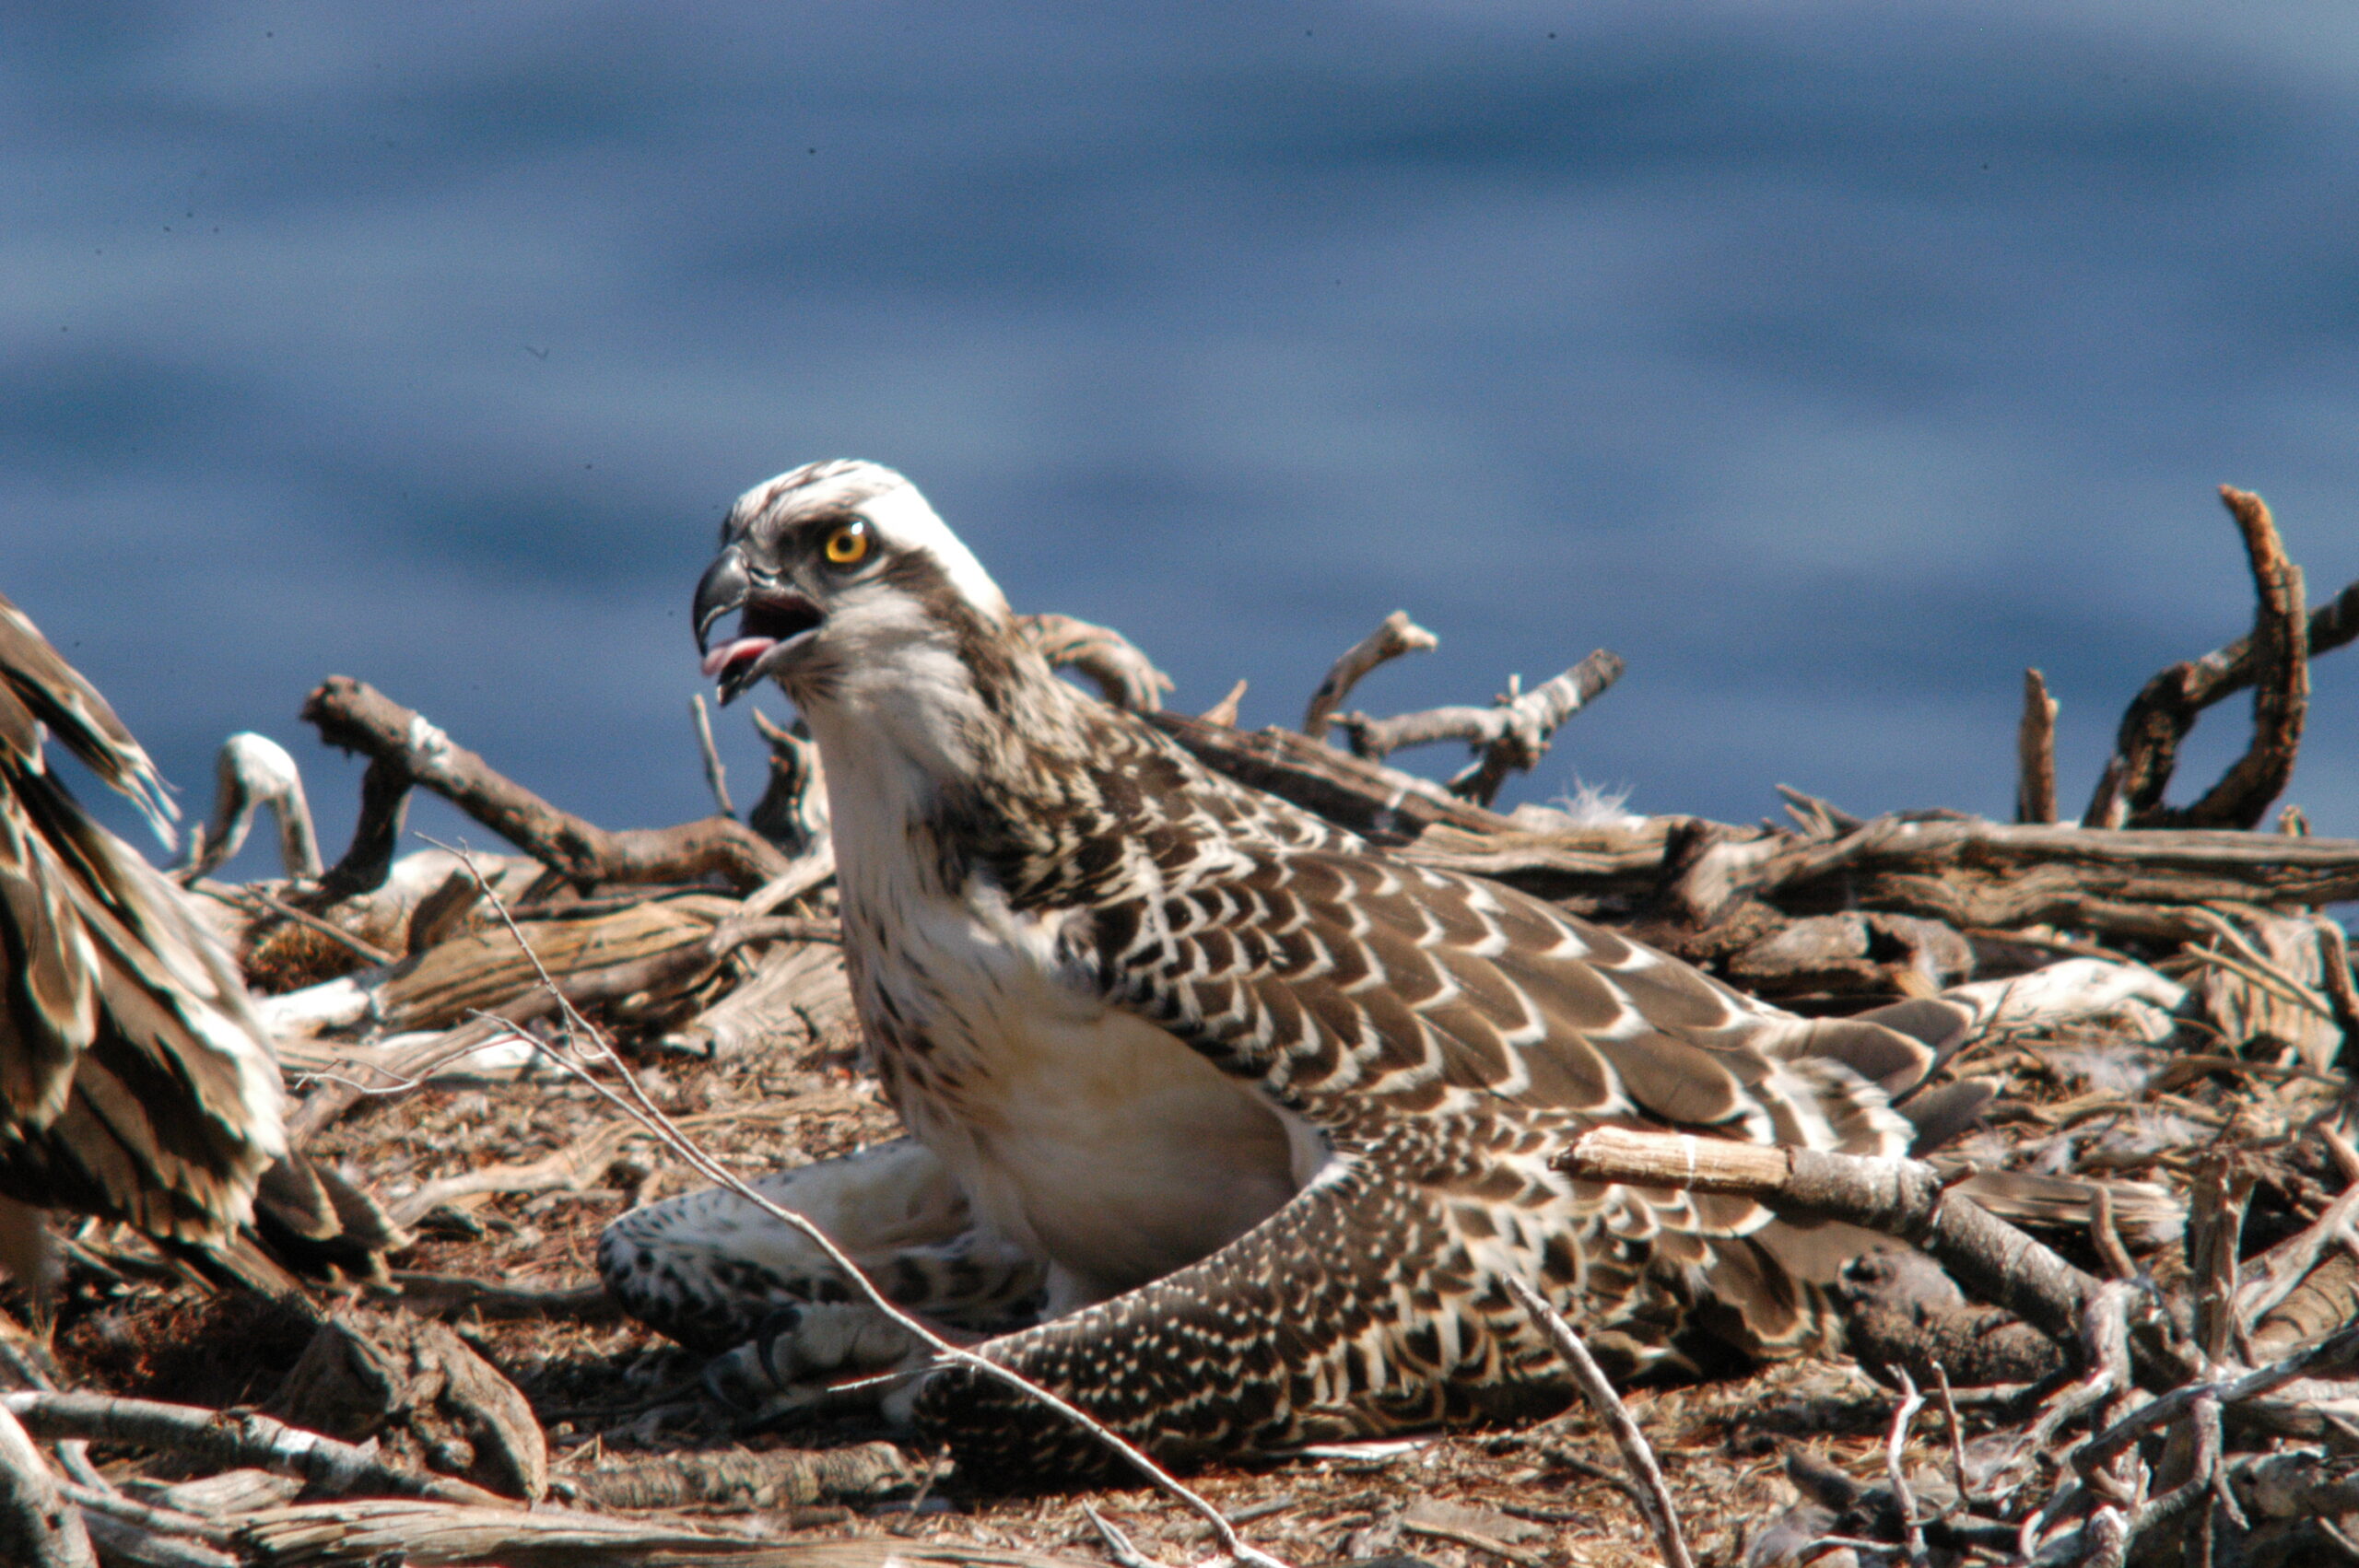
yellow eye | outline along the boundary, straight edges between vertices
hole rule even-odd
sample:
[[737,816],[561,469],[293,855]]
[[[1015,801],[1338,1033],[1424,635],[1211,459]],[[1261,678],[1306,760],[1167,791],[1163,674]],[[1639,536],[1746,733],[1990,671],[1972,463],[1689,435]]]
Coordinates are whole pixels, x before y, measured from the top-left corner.
[[827,536],[823,546],[823,554],[828,563],[838,566],[852,566],[865,558],[871,549],[871,537],[868,526],[864,521],[854,521],[838,528]]

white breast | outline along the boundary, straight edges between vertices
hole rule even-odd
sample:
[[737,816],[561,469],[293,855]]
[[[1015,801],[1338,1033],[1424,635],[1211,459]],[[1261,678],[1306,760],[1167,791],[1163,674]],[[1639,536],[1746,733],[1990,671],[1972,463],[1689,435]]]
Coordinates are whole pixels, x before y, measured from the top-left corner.
[[1109,1005],[1057,969],[1056,919],[1016,914],[987,889],[961,899],[923,885],[908,853],[870,855],[849,844],[838,820],[848,932],[862,979],[861,1000],[876,1050],[904,1059],[880,1061],[913,1133],[944,1158],[984,1223],[1055,1266],[1057,1308],[1119,1293],[1208,1255],[1283,1205],[1320,1158],[1315,1138],[1250,1088],[1225,1075],[1160,1026]]

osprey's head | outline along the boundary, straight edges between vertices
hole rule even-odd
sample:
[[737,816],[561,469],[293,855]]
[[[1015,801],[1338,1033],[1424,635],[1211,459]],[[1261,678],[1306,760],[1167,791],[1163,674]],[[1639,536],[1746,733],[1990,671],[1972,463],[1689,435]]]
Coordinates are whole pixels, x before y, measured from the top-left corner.
[[[860,461],[831,461],[804,465],[754,487],[738,498],[722,528],[722,551],[698,586],[694,604],[695,627],[706,675],[716,680],[724,704],[761,679],[777,677],[800,702],[825,696],[861,672],[883,673],[931,654],[957,656],[977,638],[1008,634],[1009,609],[998,587],[910,483],[890,469]],[[714,641],[716,627],[733,612],[740,616],[735,635]]]

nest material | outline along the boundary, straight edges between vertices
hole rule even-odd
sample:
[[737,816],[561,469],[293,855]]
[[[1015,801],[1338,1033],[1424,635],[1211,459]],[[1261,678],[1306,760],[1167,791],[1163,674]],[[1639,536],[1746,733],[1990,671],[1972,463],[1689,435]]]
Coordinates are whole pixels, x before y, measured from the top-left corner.
[[[1782,825],[1630,816],[1609,804],[1495,813],[1496,791],[1621,672],[1602,649],[1532,692],[1379,721],[1343,706],[1371,670],[1436,640],[1399,614],[1338,661],[1297,731],[1236,731],[1233,696],[1203,719],[1160,708],[1171,683],[1117,633],[1052,615],[1028,623],[1044,649],[1216,766],[1426,862],[1498,878],[1642,936],[1786,1007],[1828,1014],[1942,994],[1977,1019],[1943,1071],[1997,1081],[1984,1124],[1954,1153],[1980,1169],[2110,1178],[2107,1200],[2031,1237],[2003,1227],[1987,1267],[1943,1251],[1942,1169],[1872,1171],[1860,1179],[1930,1207],[1851,1214],[1927,1245],[1862,1258],[1843,1281],[1854,1359],[1792,1363],[1628,1398],[1699,1561],[2306,1562],[2359,1547],[2359,1173],[2348,1090],[2359,989],[2331,904],[2359,898],[2359,843],[2257,829],[2291,773],[2304,719],[2307,660],[2359,635],[2359,584],[2313,611],[2258,497],[2226,492],[2260,605],[2251,637],[2158,674],[2131,704],[2084,826],[2055,824],[2054,700],[2033,671],[2017,740],[2018,823],[1934,811],[1862,819],[1793,790]],[[0,1417],[0,1515],[57,1526],[34,1545],[71,1562],[75,1520],[110,1561],[513,1562],[1032,1563],[1198,1556],[1199,1524],[1150,1492],[1086,1499],[981,1497],[853,1412],[789,1434],[743,1434],[702,1394],[690,1359],[616,1319],[588,1268],[603,1223],[686,1180],[664,1149],[540,1060],[563,1042],[543,973],[625,1046],[652,1095],[724,1162],[751,1176],[898,1130],[854,1064],[852,1013],[834,931],[824,786],[804,742],[768,724],[776,757],[754,830],[726,814],[670,829],[609,832],[557,810],[368,685],[332,679],[304,709],[325,740],[370,757],[354,846],[335,866],[236,889],[185,876],[241,946],[283,1043],[299,1144],[370,1185],[411,1237],[392,1283],[358,1304],[215,1302],[134,1237],[88,1228],[75,1238],[52,1359],[29,1338],[0,1346],[15,1393]],[[1260,1548],[1298,1563],[1403,1554],[1444,1563],[1644,1562],[1658,1552],[1601,1416],[1584,1408],[1537,1429],[1345,1451],[1259,1474],[1214,1469],[1197,1484]],[[2205,708],[2255,691],[2252,744],[2192,805],[2164,802],[2179,743]],[[519,850],[511,858],[395,857],[403,802],[417,787],[440,792]],[[1390,768],[1391,750],[1462,739],[1474,760],[1446,786]],[[706,773],[724,803],[727,786],[699,709]],[[1827,1187],[1782,1199],[1824,1213]]]

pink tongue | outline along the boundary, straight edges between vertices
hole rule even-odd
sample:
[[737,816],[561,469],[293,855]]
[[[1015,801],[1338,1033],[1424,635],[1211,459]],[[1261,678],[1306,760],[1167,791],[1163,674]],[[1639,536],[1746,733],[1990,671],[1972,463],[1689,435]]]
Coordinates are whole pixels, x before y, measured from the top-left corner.
[[757,659],[777,644],[775,638],[763,637],[747,637],[734,639],[715,649],[705,656],[700,669],[707,679],[716,679],[734,663]]

